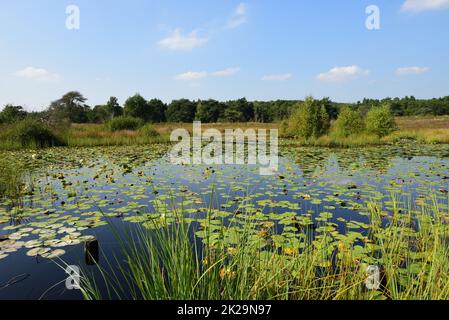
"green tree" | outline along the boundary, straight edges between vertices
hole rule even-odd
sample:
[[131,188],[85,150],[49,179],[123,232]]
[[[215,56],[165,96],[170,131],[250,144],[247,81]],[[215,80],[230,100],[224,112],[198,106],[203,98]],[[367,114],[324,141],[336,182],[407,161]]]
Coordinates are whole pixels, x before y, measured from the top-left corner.
[[361,133],[365,128],[365,124],[362,116],[360,112],[352,109],[348,106],[344,106],[340,111],[337,119],[334,124],[334,128],[333,129],[336,136],[343,137],[347,137],[351,135]]
[[111,116],[106,105],[98,105],[93,108],[93,109],[91,113],[90,112],[89,122],[98,123],[105,123],[105,122],[110,120]]
[[0,123],[7,123],[9,124],[23,120],[27,115],[27,112],[20,106],[14,106],[9,104],[4,107],[4,108],[0,114]]
[[104,123],[117,117],[119,117],[123,115],[123,108],[120,106],[116,97],[111,97],[105,105],[99,105],[95,106],[91,113],[90,121],[93,122],[100,123]]
[[221,120],[226,122],[246,122],[254,120],[254,107],[252,102],[248,102],[246,98],[241,98],[241,99],[229,101],[226,104],[225,110]]
[[51,103],[51,104],[47,112],[47,118],[51,123],[60,122],[66,120],[70,122],[77,123],[83,123],[88,122],[89,118],[90,107],[85,104],[87,100],[82,94],[76,91],[72,91],[67,93],[61,98]]
[[254,111],[254,119],[256,122],[260,122],[264,123],[273,122],[275,117],[274,116],[274,109],[273,107],[275,103],[271,102],[263,102],[257,101],[253,103]]
[[175,100],[170,103],[167,109],[166,114],[166,118],[168,122],[193,122],[195,118],[197,104],[187,99],[181,99],[179,100]]
[[245,120],[244,116],[242,112],[233,108],[229,108],[225,109],[223,116],[221,119],[222,122],[244,122]]
[[158,99],[153,99],[148,102],[148,107],[150,111],[150,114],[149,121],[155,123],[159,123],[164,122],[166,121],[165,114],[167,107],[167,105],[160,100]]
[[195,118],[200,121],[206,123],[214,123],[218,122],[220,115],[224,108],[224,104],[221,103],[215,100],[209,99],[211,100],[200,101],[198,102],[196,115]]
[[303,137],[307,139],[312,138],[317,138],[328,133],[330,126],[330,118],[327,112],[325,103],[324,105],[319,101],[315,100],[311,97],[308,97],[305,101],[299,104],[297,108],[293,113],[288,122],[286,130],[287,135]]
[[108,114],[111,120],[112,119],[123,115],[123,109],[118,102],[118,99],[115,97],[110,97],[106,105],[106,109]]
[[386,104],[380,107],[375,107],[370,110],[367,114],[366,119],[366,128],[369,133],[374,134],[380,137],[386,136],[393,132],[397,128],[394,116],[391,110],[389,105]]
[[135,94],[135,95],[127,99],[124,105],[124,115],[128,117],[140,118],[141,119],[145,121],[150,121],[151,117],[151,111],[148,105],[148,102],[139,94]]

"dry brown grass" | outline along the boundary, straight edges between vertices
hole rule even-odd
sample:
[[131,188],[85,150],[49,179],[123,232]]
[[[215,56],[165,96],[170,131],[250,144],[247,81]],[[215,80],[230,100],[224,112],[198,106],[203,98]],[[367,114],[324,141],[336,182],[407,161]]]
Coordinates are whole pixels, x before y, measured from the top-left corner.
[[[392,134],[382,139],[365,135],[343,139],[337,139],[328,135],[312,141],[296,141],[299,143],[306,145],[345,147],[369,145],[375,145],[405,141],[416,141],[422,143],[449,143],[449,116],[444,117],[399,117],[395,119],[398,125],[398,130]],[[154,128],[161,135],[160,139],[149,139],[145,137],[138,131],[124,131],[110,132],[105,126],[96,124],[73,124],[66,136],[70,145],[100,145],[123,144],[142,144],[146,143],[168,141],[172,131],[179,128],[186,129],[192,134],[193,128],[192,123],[163,123],[159,124],[154,124]],[[212,123],[208,124],[202,124],[202,131],[213,128],[223,133],[227,129],[279,129],[281,124],[275,123]]]
[[400,130],[405,130],[403,131],[411,130],[434,129],[449,129],[449,116],[443,116],[441,117],[400,117],[396,118],[396,121]]
[[423,143],[449,143],[449,116],[444,116],[440,117],[400,117],[396,119],[399,130],[387,138],[387,141],[395,141],[403,139],[414,140]]
[[[393,143],[400,143],[404,141],[416,141],[420,143],[449,143],[449,116],[443,117],[400,117],[396,119],[398,126],[398,130],[390,135],[382,139],[365,135],[361,135],[342,139],[338,139],[330,135],[319,138],[312,141],[302,141],[298,140],[295,142],[305,145],[310,145],[336,147],[357,147],[367,145],[375,145]],[[165,142],[169,141],[170,134],[174,130],[180,128],[186,129],[192,134],[192,123],[162,123],[160,124],[154,124],[154,128],[161,135],[158,137],[150,137],[146,136],[140,131],[134,131],[128,130],[112,132],[104,125],[98,124],[74,124],[65,132],[60,135],[66,141],[68,146],[90,146],[113,145],[122,145],[143,144]],[[202,124],[202,131],[213,128],[223,133],[226,129],[235,129],[239,128],[243,130],[250,129],[280,129],[280,123],[213,123],[209,124]],[[0,141],[4,140],[2,136],[7,130],[7,126],[0,126]]]
[[[202,124],[202,130],[212,129],[216,129],[223,133],[227,129],[237,129],[239,128],[243,130],[250,129],[278,129],[280,124],[274,123],[257,123],[249,122],[247,123],[214,123]],[[169,136],[172,131],[179,128],[185,129],[192,133],[193,128],[191,123],[164,123],[160,124],[155,124],[154,127],[161,135],[165,135]]]

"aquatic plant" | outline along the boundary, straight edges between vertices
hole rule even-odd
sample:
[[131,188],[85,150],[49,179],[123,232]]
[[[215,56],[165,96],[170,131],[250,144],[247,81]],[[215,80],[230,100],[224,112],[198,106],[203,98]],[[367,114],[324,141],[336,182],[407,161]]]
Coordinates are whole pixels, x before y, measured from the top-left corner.
[[0,158],[0,198],[4,196],[11,198],[16,198],[20,195],[22,186],[22,170],[20,165],[14,164],[10,162],[3,158]]
[[[113,220],[120,228],[129,226],[130,236],[121,237],[117,258],[101,256],[100,269],[107,280],[87,276],[84,288],[87,298],[159,298],[265,299],[447,299],[448,193],[447,189],[448,147],[439,145],[415,145],[352,149],[313,148],[290,145],[283,147],[279,175],[264,178],[256,174],[257,169],[244,166],[172,166],[164,157],[170,145],[160,144],[144,148],[137,146],[91,148],[56,148],[2,152],[2,159],[8,163],[22,166],[33,172],[35,184],[22,189],[24,205],[18,206],[5,200],[0,203],[1,234],[6,240],[0,242],[0,260],[9,259],[12,254],[27,254],[34,259],[72,259],[71,254],[61,256],[71,246],[80,246],[95,233],[108,235],[107,220]],[[379,290],[367,290],[365,283],[369,266],[379,266],[381,285]],[[114,268],[103,270],[108,258]],[[181,283],[185,285],[198,284],[195,288],[181,288]],[[161,263],[138,269],[152,261]],[[131,275],[129,263],[137,265]],[[111,247],[100,242],[108,253]],[[161,283],[157,290],[150,284]],[[100,282],[106,282],[107,292]],[[171,265],[169,273],[164,265]]]
[[[129,299],[213,299],[217,300],[266,299],[350,299],[449,299],[449,242],[448,208],[443,210],[435,203],[417,210],[400,203],[393,196],[391,200],[392,211],[384,211],[382,203],[370,202],[363,212],[368,218],[368,223],[346,221],[346,233],[338,232],[331,213],[321,212],[314,222],[305,216],[298,217],[282,215],[283,232],[276,228],[277,223],[262,214],[248,212],[230,216],[229,223],[219,218],[214,210],[209,210],[205,218],[197,221],[185,217],[185,212],[174,212],[154,215],[144,222],[136,235],[119,239],[127,263],[120,265],[120,278],[126,279],[118,284],[113,277],[103,275],[103,279],[114,294],[106,297],[95,289],[92,278],[84,277],[85,298],[90,299],[124,298]],[[378,269],[378,277],[374,287],[368,287],[369,266]]]

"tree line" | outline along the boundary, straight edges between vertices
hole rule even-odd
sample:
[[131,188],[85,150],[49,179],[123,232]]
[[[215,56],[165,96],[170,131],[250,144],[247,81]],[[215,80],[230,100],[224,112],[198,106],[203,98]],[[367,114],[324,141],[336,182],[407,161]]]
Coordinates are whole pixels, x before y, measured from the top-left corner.
[[[105,123],[115,118],[124,116],[140,119],[145,122],[150,123],[177,122],[191,122],[195,120],[199,120],[205,123],[226,122],[261,122],[265,123],[278,122],[289,119],[292,114],[303,101],[297,100],[249,101],[245,98],[223,102],[211,99],[193,101],[186,99],[175,100],[167,104],[158,99],[147,100],[139,94],[129,97],[121,107],[117,98],[111,97],[105,104],[92,107],[86,104],[87,99],[80,92],[72,91],[57,100],[53,101],[45,111],[39,112],[26,112],[22,106],[6,105],[0,113],[0,123],[13,123],[29,117],[37,118],[52,126],[62,122],[73,123]],[[321,117],[327,117],[331,120],[335,120],[343,107],[353,108],[366,115],[371,108],[389,105],[393,116],[432,116],[449,115],[449,96],[444,97],[422,100],[413,97],[377,99],[365,99],[352,104],[346,104],[334,102],[327,98],[315,100],[320,107],[319,112]]]

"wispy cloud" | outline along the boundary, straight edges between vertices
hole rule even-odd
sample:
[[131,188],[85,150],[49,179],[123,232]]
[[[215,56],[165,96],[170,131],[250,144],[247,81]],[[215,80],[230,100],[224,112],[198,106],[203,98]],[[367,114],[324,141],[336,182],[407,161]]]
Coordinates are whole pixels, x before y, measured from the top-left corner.
[[198,36],[195,30],[190,33],[186,35],[182,34],[180,29],[175,29],[171,35],[159,41],[158,44],[160,47],[172,50],[191,50],[195,48],[203,45],[208,42],[208,38]]
[[203,79],[211,76],[214,77],[228,77],[232,76],[236,74],[240,71],[240,68],[236,67],[234,68],[228,68],[226,69],[213,72],[203,71],[191,71],[177,75],[175,78],[176,80],[187,81],[191,81]]
[[222,77],[227,77],[232,76],[236,74],[240,71],[240,68],[236,67],[237,68],[228,68],[223,70],[217,71],[212,73],[213,76]]
[[237,7],[227,23],[227,28],[229,28],[234,29],[247,22],[247,5],[244,3],[240,3]]
[[175,77],[178,80],[185,81],[189,81],[202,79],[207,77],[208,76],[208,72],[204,71],[198,72],[191,71],[184,73],[180,74]]
[[420,67],[414,66],[412,67],[406,67],[398,68],[396,71],[396,75],[400,76],[413,75],[417,75],[425,73],[429,71],[430,69],[427,67]]
[[41,68],[29,67],[27,67],[14,73],[15,76],[17,77],[36,80],[41,81],[56,81],[60,79],[60,75],[56,73],[52,73],[45,69]]
[[335,67],[328,71],[329,72],[322,73],[317,76],[317,79],[324,82],[343,82],[356,79],[361,76],[369,74],[369,71],[361,68],[358,66],[354,65],[352,66]]
[[288,80],[292,78],[292,74],[288,73],[284,74],[276,74],[266,75],[262,77],[262,80],[265,81],[284,81]]
[[401,9],[402,11],[419,12],[431,10],[438,10],[442,9],[449,8],[449,0],[406,0],[403,4]]

